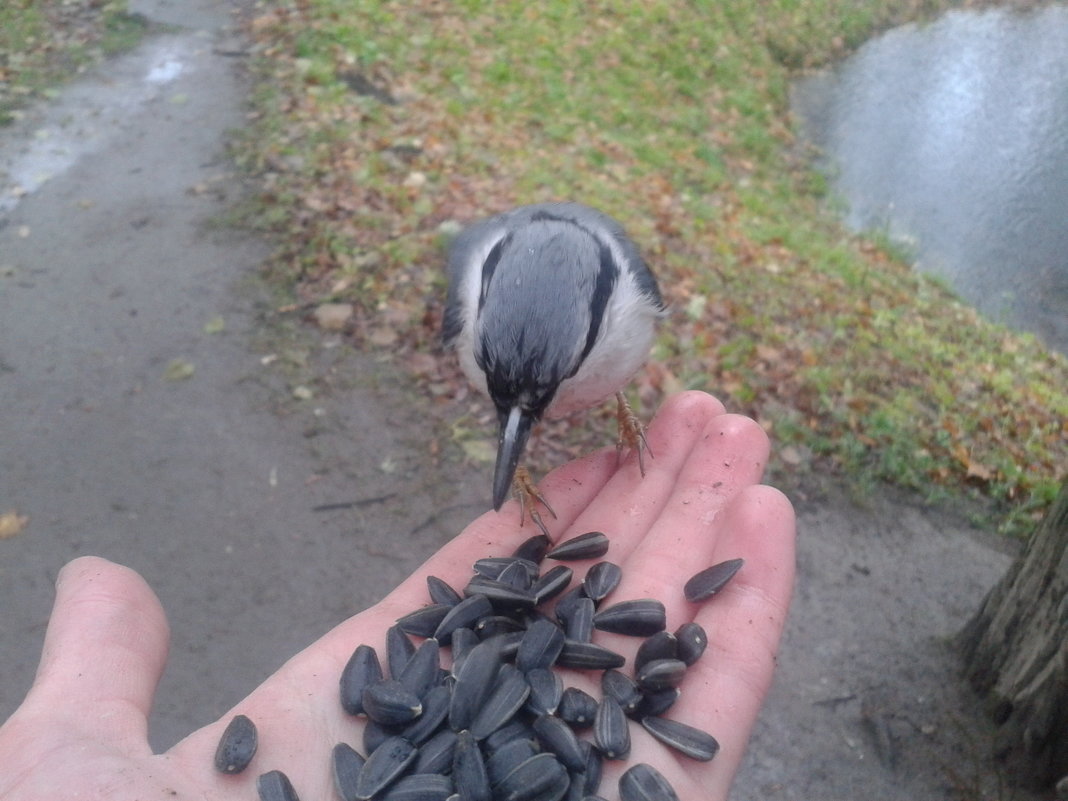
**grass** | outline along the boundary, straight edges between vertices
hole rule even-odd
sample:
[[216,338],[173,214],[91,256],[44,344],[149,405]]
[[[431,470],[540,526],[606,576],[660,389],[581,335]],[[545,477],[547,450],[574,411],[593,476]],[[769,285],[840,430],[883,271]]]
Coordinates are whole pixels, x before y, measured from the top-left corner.
[[131,48],[143,37],[146,25],[142,16],[127,14],[124,0],[6,0],[0,6],[0,125],[8,124],[17,118],[20,109],[33,100],[52,93],[56,86],[102,58]]
[[[885,236],[859,237],[846,233],[828,206],[825,183],[801,158],[788,117],[787,90],[794,70],[835,59],[889,24],[930,18],[953,3],[939,1],[775,0],[766,3],[674,2],[483,2],[305,0],[268,6],[251,25],[260,49],[254,126],[238,155],[263,180],[257,220],[282,236],[272,276],[291,289],[296,307],[329,299],[352,301],[361,311],[354,339],[367,346],[387,327],[400,337],[391,349],[399,364],[433,349],[443,293],[441,241],[456,223],[520,203],[577,198],[619,217],[655,267],[674,313],[663,329],[652,365],[639,379],[637,393],[644,406],[683,386],[710,390],[770,429],[779,449],[799,457],[779,465],[780,474],[839,472],[866,482],[885,480],[934,495],[966,494],[991,501],[998,528],[1024,532],[1050,503],[1068,464],[1068,363],[1027,337],[985,321],[938,283],[912,273]],[[431,389],[461,384],[453,367],[442,358],[438,367],[417,359],[421,376]]]

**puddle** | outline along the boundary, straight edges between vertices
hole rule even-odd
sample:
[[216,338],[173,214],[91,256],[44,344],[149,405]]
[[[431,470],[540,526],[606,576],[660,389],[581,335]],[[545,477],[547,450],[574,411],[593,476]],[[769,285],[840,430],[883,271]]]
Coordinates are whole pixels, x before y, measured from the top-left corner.
[[1058,6],[1024,14],[1006,11],[952,12],[929,26],[905,25],[871,41],[839,66],[798,80],[793,89],[792,105],[805,138],[821,148],[834,193],[844,202],[846,223],[855,230],[881,230],[913,255],[917,268],[943,278],[958,294],[993,319],[1037,335],[1050,347],[1068,353],[1068,7]]

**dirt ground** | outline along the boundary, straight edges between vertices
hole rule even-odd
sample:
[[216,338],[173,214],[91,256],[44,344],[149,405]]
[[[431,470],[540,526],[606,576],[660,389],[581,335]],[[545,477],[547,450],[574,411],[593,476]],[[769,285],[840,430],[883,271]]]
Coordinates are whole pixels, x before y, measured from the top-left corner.
[[[374,602],[485,508],[490,469],[465,466],[446,448],[436,456],[428,444],[441,433],[437,415],[387,362],[279,315],[252,277],[269,247],[216,223],[243,191],[224,151],[227,132],[242,125],[244,50],[223,0],[141,0],[131,9],[172,27],[98,70],[0,133],[0,512],[15,510],[29,519],[22,531],[0,543],[0,720],[17,707],[33,676],[58,568],[78,554],[99,554],[140,570],[160,596],[172,626],[172,652],[152,722],[151,740],[161,750],[224,712],[291,655],[350,614]],[[799,513],[798,582],[776,681],[735,787],[734,799],[1033,799],[1004,787],[989,756],[988,729],[960,682],[950,640],[1011,561],[1006,549],[953,514],[888,491],[858,501],[831,483],[792,495]]]

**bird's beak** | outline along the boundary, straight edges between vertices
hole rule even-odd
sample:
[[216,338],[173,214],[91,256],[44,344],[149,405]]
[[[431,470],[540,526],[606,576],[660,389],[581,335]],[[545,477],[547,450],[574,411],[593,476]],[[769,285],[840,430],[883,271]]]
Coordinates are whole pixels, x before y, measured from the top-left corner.
[[535,418],[529,413],[523,411],[518,407],[513,407],[505,414],[499,413],[500,429],[493,483],[493,508],[499,511],[509,493],[519,460],[527,442]]

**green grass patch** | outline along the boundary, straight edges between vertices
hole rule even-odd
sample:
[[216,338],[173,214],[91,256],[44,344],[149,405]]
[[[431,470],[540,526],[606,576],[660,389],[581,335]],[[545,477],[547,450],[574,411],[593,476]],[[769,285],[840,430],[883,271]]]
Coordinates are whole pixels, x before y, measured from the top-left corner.
[[[776,0],[767,3],[673,2],[409,2],[311,0],[269,7],[251,25],[261,47],[255,125],[238,154],[263,179],[259,219],[282,237],[272,274],[289,286],[298,305],[343,298],[362,309],[356,340],[374,344],[387,328],[400,336],[392,352],[415,354],[433,349],[442,304],[442,229],[520,203],[573,198],[602,208],[622,221],[652,263],[674,312],[658,343],[656,364],[638,380],[643,405],[682,386],[708,389],[769,426],[778,444],[813,457],[790,469],[844,472],[865,483],[884,479],[931,494],[970,493],[994,501],[1003,528],[1019,532],[1047,506],[1068,462],[1068,363],[1037,344],[982,319],[937,283],[912,273],[887,238],[848,235],[827,206],[826,182],[798,159],[785,103],[792,69],[835,59],[881,28],[910,19],[927,20],[951,3],[829,0]],[[421,375],[438,386],[461,380],[444,359],[435,374],[420,359]]]

